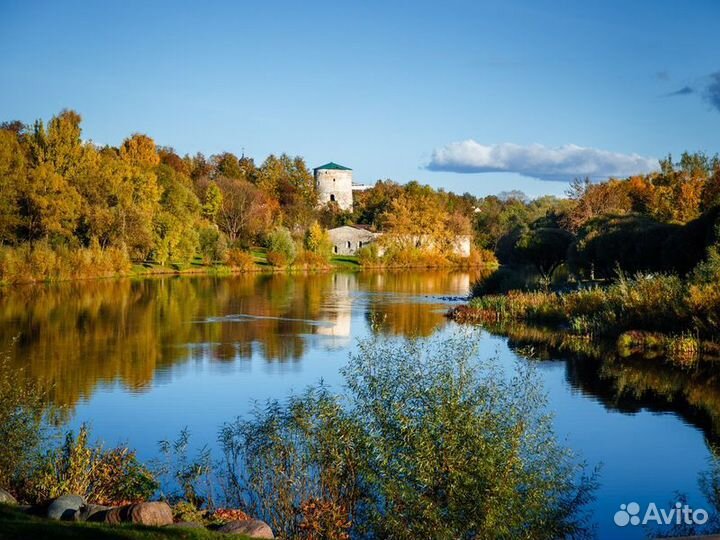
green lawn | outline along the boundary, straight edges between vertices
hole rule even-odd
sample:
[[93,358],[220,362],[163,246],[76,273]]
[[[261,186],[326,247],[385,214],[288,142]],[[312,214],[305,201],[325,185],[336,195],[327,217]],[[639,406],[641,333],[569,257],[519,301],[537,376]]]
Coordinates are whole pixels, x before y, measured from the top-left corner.
[[[61,522],[28,515],[10,506],[0,504],[0,540],[29,540],[62,539],[107,540],[123,539],[140,540],[164,540],[169,539],[204,540],[228,538],[228,535],[215,533],[205,529],[160,528],[128,525],[110,526],[93,523]],[[248,539],[245,536],[231,535],[239,540]]]
[[344,268],[355,269],[360,268],[360,264],[357,256],[351,256],[333,256],[331,259],[331,263],[335,266]]
[[[132,274],[138,276],[153,274],[176,273],[174,272],[189,273],[208,273],[212,275],[223,275],[232,273],[232,269],[224,265],[209,266],[203,263],[202,258],[196,257],[191,263],[182,265],[175,263],[169,263],[163,266],[153,262],[135,263],[132,268]],[[339,256],[333,256],[330,261],[332,266],[340,269],[351,270],[357,270],[361,268],[358,258],[355,256],[349,256],[341,255]],[[250,251],[255,260],[255,264],[260,268],[272,269],[270,265],[267,261],[267,249],[259,247],[254,247]]]

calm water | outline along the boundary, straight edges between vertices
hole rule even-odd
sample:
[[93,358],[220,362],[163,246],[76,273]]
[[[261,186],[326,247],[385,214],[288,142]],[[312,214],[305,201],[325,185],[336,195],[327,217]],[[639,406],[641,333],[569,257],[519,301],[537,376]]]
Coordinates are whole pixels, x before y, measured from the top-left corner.
[[[254,399],[281,398],[322,378],[331,385],[339,384],[339,368],[344,365],[358,338],[368,335],[375,320],[375,330],[391,336],[452,332],[454,327],[442,314],[465,293],[476,276],[463,272],[336,274],[304,276],[259,275],[224,278],[167,278],[136,281],[98,281],[13,289],[0,296],[0,350],[7,350],[13,364],[46,386],[56,404],[63,406],[69,426],[90,422],[94,433],[109,444],[125,442],[138,449],[141,459],[155,458],[158,440],[175,437],[182,428],[189,427],[193,440],[214,443],[219,424],[247,412]],[[574,353],[566,355],[545,350],[543,361],[534,360],[549,396],[549,407],[555,412],[557,435],[590,465],[602,464],[601,485],[593,510],[599,538],[644,538],[641,528],[617,528],[611,519],[620,504],[634,501],[668,507],[676,492],[687,493],[693,506],[708,506],[698,490],[698,473],[707,469],[710,454],[704,437],[718,440],[714,421],[720,417],[720,392],[714,376],[697,369],[678,370],[661,362],[623,362]],[[510,339],[482,332],[481,355],[496,355],[509,364],[533,338],[516,332]]]

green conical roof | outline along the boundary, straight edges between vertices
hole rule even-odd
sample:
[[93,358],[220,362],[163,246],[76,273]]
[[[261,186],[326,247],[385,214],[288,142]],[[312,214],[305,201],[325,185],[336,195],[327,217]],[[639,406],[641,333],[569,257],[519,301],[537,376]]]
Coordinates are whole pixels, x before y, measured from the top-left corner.
[[335,170],[352,170],[351,168],[343,166],[333,162],[330,162],[326,164],[315,168],[314,170],[324,169]]

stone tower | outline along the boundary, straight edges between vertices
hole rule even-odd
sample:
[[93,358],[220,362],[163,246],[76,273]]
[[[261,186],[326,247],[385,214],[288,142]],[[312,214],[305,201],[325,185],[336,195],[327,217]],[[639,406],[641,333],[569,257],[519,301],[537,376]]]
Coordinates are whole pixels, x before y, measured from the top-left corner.
[[336,202],[341,210],[348,211],[352,211],[353,202],[352,169],[331,162],[314,169],[314,175],[318,196],[319,205],[324,205],[332,201]]

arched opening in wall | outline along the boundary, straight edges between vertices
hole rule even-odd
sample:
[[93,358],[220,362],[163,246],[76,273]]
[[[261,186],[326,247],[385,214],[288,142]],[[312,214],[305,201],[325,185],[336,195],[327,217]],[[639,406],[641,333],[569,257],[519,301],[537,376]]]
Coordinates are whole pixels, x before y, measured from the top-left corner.
[[350,241],[348,241],[347,244],[347,248],[350,249],[351,249],[352,246]]
[[335,194],[331,194],[330,197],[330,201],[336,201]]
[[338,252],[338,247],[336,244],[333,249],[334,249],[334,253],[337,254]]

